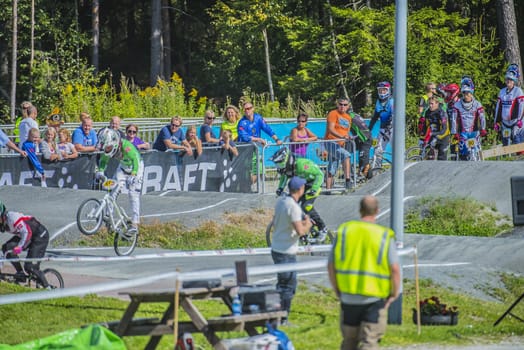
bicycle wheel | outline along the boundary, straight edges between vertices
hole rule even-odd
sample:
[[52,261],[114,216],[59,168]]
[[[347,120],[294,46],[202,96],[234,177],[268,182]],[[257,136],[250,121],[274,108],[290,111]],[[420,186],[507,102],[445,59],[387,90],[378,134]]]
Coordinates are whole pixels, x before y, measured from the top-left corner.
[[[56,270],[52,268],[47,268],[42,271],[47,281],[49,286],[51,289],[64,288],[64,282],[63,278],[60,273]],[[42,286],[38,283],[37,282],[36,288],[42,288]]]
[[85,200],[78,209],[76,218],[78,227],[81,232],[86,235],[92,235],[96,233],[100,228],[103,220],[103,215],[102,211],[97,217],[96,214],[101,206],[101,202],[96,199],[93,198]]
[[405,153],[405,159],[409,161],[417,161],[421,160],[420,154],[421,152],[421,150],[419,146],[413,146],[409,148],[408,148]]
[[137,244],[138,237],[138,233],[128,234],[125,232],[121,233],[115,232],[114,237],[114,250],[118,256],[126,256],[131,254],[134,250]]

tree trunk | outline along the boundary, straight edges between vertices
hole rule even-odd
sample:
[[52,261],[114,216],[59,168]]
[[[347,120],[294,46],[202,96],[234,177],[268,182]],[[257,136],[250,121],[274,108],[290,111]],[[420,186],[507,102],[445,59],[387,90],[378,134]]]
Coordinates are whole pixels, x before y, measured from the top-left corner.
[[262,31],[264,42],[264,49],[266,65],[266,69],[268,81],[270,98],[271,102],[274,102],[274,94],[271,70],[269,52],[269,46],[268,42],[267,31],[265,27]]
[[327,0],[328,8],[329,25],[330,25],[332,44],[335,61],[339,74],[339,80],[338,84],[342,87],[344,98],[349,99],[348,93],[345,84],[345,76],[341,64],[340,57],[339,57],[336,45],[336,37],[334,31],[333,20],[331,12],[331,7],[330,2],[331,1]]
[[30,45],[30,52],[29,73],[30,84],[29,91],[29,95],[28,97],[30,102],[32,100],[33,82],[33,75],[34,53],[34,39],[35,17],[35,4],[34,0],[31,0],[31,24]]
[[151,29],[151,56],[150,85],[153,86],[156,84],[158,78],[161,77],[162,71],[162,49],[161,6],[161,0],[152,0]]
[[[518,64],[522,74],[522,69],[519,45],[515,9],[514,0],[497,0],[497,15],[499,27],[501,43],[505,54],[505,58],[509,64],[514,63]],[[519,82],[522,83],[522,75]]]
[[17,84],[16,86],[17,74],[17,14],[17,0],[13,0],[13,7],[12,11],[13,15],[12,36],[12,60],[11,83],[10,108],[11,106],[10,114],[11,122],[14,122],[16,117],[16,92]]
[[94,68],[96,74],[99,70],[99,35],[100,37],[99,28],[99,0],[92,0],[92,38],[93,42],[92,53],[92,64]]
[[172,74],[171,49],[171,42],[170,15],[169,10],[170,4],[170,0],[163,0],[162,11],[162,20],[163,52],[163,72],[166,79],[170,78]]

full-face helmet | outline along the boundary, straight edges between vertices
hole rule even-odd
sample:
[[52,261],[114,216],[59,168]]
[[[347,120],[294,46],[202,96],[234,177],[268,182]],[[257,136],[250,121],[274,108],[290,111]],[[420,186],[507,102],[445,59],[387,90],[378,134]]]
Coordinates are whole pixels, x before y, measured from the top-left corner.
[[385,81],[381,82],[380,81],[377,85],[378,96],[380,100],[384,100],[390,97],[391,95],[391,85],[389,82]]
[[508,79],[514,81],[516,84],[518,81],[520,76],[518,64],[510,64],[507,69],[505,75],[505,79]]
[[282,147],[270,157],[270,160],[274,162],[279,173],[284,173],[286,170],[288,166],[288,162],[292,160],[292,156],[289,151],[287,147]]
[[445,90],[446,83],[441,83],[437,85],[436,91],[439,96],[443,98],[446,98],[447,94]]
[[469,92],[473,94],[475,89],[474,84],[472,80],[469,76],[464,76],[461,81],[461,93],[465,93]]
[[445,102],[447,103],[454,100],[458,95],[460,93],[460,89],[457,83],[450,83],[445,86],[444,89],[443,89],[446,94],[445,97]]
[[120,147],[120,137],[119,133],[115,130],[108,128],[104,128],[97,137],[99,138],[98,143],[99,147],[107,156],[112,157],[117,153]]

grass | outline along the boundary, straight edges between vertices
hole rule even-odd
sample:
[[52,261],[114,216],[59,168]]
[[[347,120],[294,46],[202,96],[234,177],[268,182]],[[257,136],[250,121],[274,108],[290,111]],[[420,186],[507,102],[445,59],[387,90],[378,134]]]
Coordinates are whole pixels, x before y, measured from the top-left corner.
[[[516,335],[522,335],[522,323],[509,316],[498,326],[493,328],[493,323],[517,297],[524,283],[524,279],[506,274],[503,279],[508,287],[503,303],[483,301],[439,287],[430,280],[421,280],[421,298],[427,298],[433,295],[439,296],[442,301],[459,307],[459,324],[455,326],[423,326],[420,336],[412,320],[412,309],[415,305],[415,287],[411,281],[404,281],[403,325],[389,325],[382,344],[386,346],[405,346],[413,344],[437,344],[456,345],[500,341]],[[93,323],[99,323],[120,319],[128,303],[118,299],[88,295],[82,298],[74,297],[30,303],[0,306],[2,331],[0,335],[0,343],[15,344],[61,332],[70,329]],[[338,327],[338,316],[339,304],[331,290],[318,286],[309,286],[299,283],[299,289],[293,301],[293,307],[290,320],[295,326],[282,328],[292,340],[297,349],[313,350],[338,348],[341,339]],[[195,301],[205,316],[215,316],[227,313],[224,305],[215,301]],[[140,308],[135,317],[160,317],[167,304],[149,304]],[[124,337],[128,349],[139,349],[144,347],[147,341],[145,337]],[[26,288],[0,283],[0,294],[27,292]],[[165,336],[157,349],[173,349],[173,336]],[[212,349],[201,335],[193,334],[199,349]],[[242,337],[246,335],[232,332],[220,334],[226,338]],[[524,317],[524,306],[518,306],[513,312]],[[183,312],[180,317],[187,317]]]
[[[415,288],[411,280],[404,281],[403,325],[390,325],[383,340],[382,345],[401,347],[413,344],[420,346],[441,344],[454,345],[498,342],[516,335],[522,337],[522,323],[509,316],[498,327],[493,327],[494,322],[524,290],[524,277],[501,273],[500,278],[505,287],[485,291],[499,301],[485,301],[438,286],[430,280],[420,281],[421,299],[437,296],[444,302],[459,307],[459,324],[455,326],[423,326],[421,336],[412,321],[412,309],[415,305]],[[84,297],[74,297],[30,303],[0,306],[0,343],[15,344],[47,336],[76,327],[120,319],[129,303],[118,299],[88,295]],[[176,222],[167,224],[155,223],[141,227],[140,246],[190,250],[195,249],[221,249],[265,246],[265,228],[270,219],[271,211],[259,209],[241,215],[230,213],[225,214],[222,222],[205,222],[196,228],[189,229]],[[338,348],[341,340],[338,324],[339,304],[331,290],[318,286],[299,283],[299,288],[294,299],[290,322],[297,326],[283,328],[298,349],[312,350]],[[481,233],[492,236],[508,223],[490,207],[466,198],[426,198],[408,212],[406,220],[408,227],[416,228],[415,232],[430,232],[446,234],[479,235],[477,220],[485,226],[493,222],[503,223]],[[227,312],[223,304],[212,301],[196,301],[205,316],[216,316]],[[148,304],[140,308],[136,317],[161,317],[166,304]],[[82,246],[112,245],[112,238],[101,233],[90,237],[83,237]],[[143,337],[125,337],[125,341],[129,349],[143,349],[148,339]],[[0,283],[0,294],[20,293],[30,291],[23,287]],[[157,349],[173,349],[173,336],[165,336]],[[211,349],[202,335],[193,334],[199,349]],[[524,302],[512,311],[516,315],[524,318]],[[221,333],[224,338],[245,337],[244,333]],[[442,220],[443,214],[450,227],[445,230],[438,220]],[[459,226],[458,221],[470,221],[476,224]],[[459,214],[453,216],[453,210],[460,210]],[[480,212],[480,218],[470,213]],[[456,227],[464,227],[460,231]]]
[[408,210],[405,216],[405,231],[411,233],[418,233],[448,235],[463,236],[473,236],[492,237],[509,230],[513,227],[510,218],[497,212],[495,206],[482,203],[472,198],[462,197],[423,197],[417,201],[415,205]]

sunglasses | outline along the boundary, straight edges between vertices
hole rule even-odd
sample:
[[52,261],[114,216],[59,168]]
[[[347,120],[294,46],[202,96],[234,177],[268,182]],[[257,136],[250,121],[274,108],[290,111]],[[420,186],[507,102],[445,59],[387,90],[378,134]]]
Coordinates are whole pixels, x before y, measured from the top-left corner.
[[180,124],[171,124],[171,127],[178,127],[176,128],[180,127]]
[[135,130],[128,130],[127,133],[130,134],[135,134],[138,132]]
[[213,120],[217,118],[215,117],[206,117],[206,119],[211,120]]
[[346,102],[345,104],[343,103],[338,104],[341,106],[348,106],[348,105]]
[[297,122],[302,123],[307,123],[307,121],[305,120],[300,120]]
[[253,109],[253,107],[245,107],[244,110],[249,110]]

